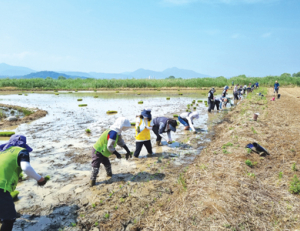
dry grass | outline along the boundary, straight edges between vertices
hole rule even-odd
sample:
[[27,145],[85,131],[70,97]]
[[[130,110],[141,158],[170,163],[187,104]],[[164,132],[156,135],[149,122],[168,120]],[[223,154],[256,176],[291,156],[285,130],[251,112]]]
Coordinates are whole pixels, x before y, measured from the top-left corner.
[[[148,214],[146,219],[142,219],[140,227],[144,230],[293,230],[299,227],[300,200],[298,195],[294,195],[289,192],[289,183],[293,175],[300,175],[291,169],[292,163],[298,161],[299,157],[300,101],[297,97],[300,93],[299,88],[281,89],[282,98],[273,102],[259,99],[255,96],[250,99],[245,100],[226,116],[224,122],[216,127],[216,134],[212,141],[190,167],[184,175],[188,190],[177,190],[170,198],[170,202],[166,201],[163,207],[155,207],[155,214]],[[245,145],[251,142],[257,142],[267,149],[271,155],[264,157],[254,153],[248,154]],[[257,123],[252,120],[254,111],[260,113]],[[244,163],[248,158],[255,165],[251,168]],[[225,147],[226,153],[221,147],[229,142],[234,145]],[[271,91],[269,93],[268,100],[271,96]],[[281,178],[279,172],[283,173]]]

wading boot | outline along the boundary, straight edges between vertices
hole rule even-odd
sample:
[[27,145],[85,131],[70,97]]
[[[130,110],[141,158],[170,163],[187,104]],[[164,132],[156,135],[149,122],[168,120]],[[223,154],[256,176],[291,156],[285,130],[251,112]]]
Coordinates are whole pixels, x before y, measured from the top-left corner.
[[106,169],[107,177],[112,177],[113,173],[112,175],[112,171],[111,166],[106,166],[105,169]]
[[90,187],[93,187],[96,183],[96,179],[99,172],[99,168],[92,168],[92,171],[90,181]]
[[96,181],[94,180],[90,180],[90,187],[93,187],[96,183]]
[[158,146],[162,146],[161,141],[156,141],[156,145]]

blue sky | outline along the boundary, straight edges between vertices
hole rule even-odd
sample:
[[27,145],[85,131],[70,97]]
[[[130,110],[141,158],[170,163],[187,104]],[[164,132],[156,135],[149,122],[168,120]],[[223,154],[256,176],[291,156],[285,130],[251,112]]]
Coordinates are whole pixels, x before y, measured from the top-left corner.
[[142,68],[160,71],[170,67],[175,67],[192,70],[213,76],[218,76],[222,75],[228,77],[243,74],[250,76],[256,76],[277,75],[285,72],[292,73],[300,71],[300,0],[294,0],[66,0],[62,1],[26,0],[0,1],[0,61],[12,65],[25,66],[36,70],[75,71],[117,73],[136,70]]

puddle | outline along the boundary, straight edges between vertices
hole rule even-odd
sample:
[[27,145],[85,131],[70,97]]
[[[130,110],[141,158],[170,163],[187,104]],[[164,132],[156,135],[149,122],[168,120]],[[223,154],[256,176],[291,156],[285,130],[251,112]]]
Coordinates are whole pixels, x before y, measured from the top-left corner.
[[[18,184],[17,189],[20,193],[19,200],[15,203],[17,211],[24,215],[17,220],[15,230],[20,230],[30,223],[30,230],[56,230],[50,225],[61,225],[65,217],[67,223],[71,223],[72,218],[61,214],[60,219],[56,217],[60,210],[51,210],[51,208],[80,198],[86,190],[90,175],[90,154],[92,146],[103,132],[113,124],[116,118],[123,116],[127,117],[131,122],[135,122],[135,116],[140,113],[143,108],[152,108],[152,117],[165,116],[172,118],[174,114],[185,112],[187,104],[191,104],[193,100],[206,100],[206,91],[193,92],[181,90],[182,96],[178,96],[178,91],[169,92],[145,92],[141,90],[134,92],[82,92],[72,93],[62,92],[58,95],[52,93],[28,93],[28,96],[14,94],[7,94],[1,95],[1,103],[33,108],[38,108],[48,111],[48,115],[29,124],[23,124],[13,129],[17,133],[25,135],[28,143],[33,149],[31,156],[31,164],[40,175],[51,175],[51,179],[44,188],[36,186],[36,182],[31,179]],[[176,166],[192,161],[201,150],[204,143],[209,141],[207,135],[213,125],[220,117],[221,113],[214,112],[208,115],[207,108],[203,103],[198,103],[197,109],[201,117],[194,121],[194,126],[198,129],[199,133],[195,135],[191,132],[183,130],[183,125],[178,126],[176,134],[172,132],[172,139],[176,142],[169,144],[163,141],[163,146],[156,147],[155,142],[156,135],[151,131],[151,140],[154,153],[152,157],[147,157],[147,152],[144,146],[138,159],[134,158],[128,160],[111,158],[113,177],[110,181],[106,179],[106,175],[103,166],[101,166],[97,184],[101,184],[119,181],[129,180],[133,177],[138,181],[143,181],[150,178],[163,181],[164,175],[152,175],[147,167],[148,164],[160,158],[170,158]],[[135,150],[135,131],[131,129],[122,134],[127,145],[131,151]],[[106,115],[107,110],[114,110],[119,112],[113,115]],[[0,138],[0,144],[5,142],[9,138]],[[125,154],[124,149],[116,148],[121,154]],[[87,104],[87,107],[78,107],[78,104]],[[85,129],[91,129],[91,133],[87,135]],[[137,176],[134,172],[138,171],[144,174]],[[137,104],[141,99],[145,104]],[[31,218],[28,213],[37,215]],[[34,211],[35,207],[40,208]],[[137,92],[142,93],[137,96]],[[94,98],[95,94],[99,98]],[[170,96],[170,100],[165,99]],[[78,102],[78,98],[83,100]],[[64,211],[70,207],[65,207]]]

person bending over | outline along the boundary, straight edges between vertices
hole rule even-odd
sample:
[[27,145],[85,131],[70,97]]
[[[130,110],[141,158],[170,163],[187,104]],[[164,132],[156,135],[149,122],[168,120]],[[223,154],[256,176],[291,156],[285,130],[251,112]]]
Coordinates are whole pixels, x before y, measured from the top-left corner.
[[181,113],[179,117],[178,118],[179,122],[185,126],[184,130],[189,130],[191,128],[194,133],[197,133],[193,125],[193,121],[194,119],[198,119],[199,117],[199,113],[195,111],[196,112],[187,112]]
[[130,124],[129,120],[124,117],[119,117],[111,127],[103,133],[94,145],[92,149],[92,172],[90,180],[90,185],[91,187],[95,185],[97,176],[99,172],[100,164],[103,164],[105,168],[108,177],[112,177],[112,173],[111,164],[109,158],[111,154],[115,154],[118,159],[121,159],[121,155],[117,152],[115,148],[117,144],[126,150],[127,154],[125,155],[127,160],[131,155],[130,151],[126,145],[122,137],[121,133],[131,128],[131,124]]
[[[152,129],[154,133],[155,133],[157,137],[156,140],[156,144],[159,146],[161,146],[161,141],[163,137],[169,144],[172,143],[171,132],[171,131],[176,132],[177,121],[175,120],[164,117],[158,117],[154,119],[153,120],[153,127]],[[166,137],[164,133],[167,133],[167,137]]]
[[28,176],[36,180],[38,185],[42,186],[46,184],[46,180],[35,171],[30,164],[30,158],[29,153],[33,149],[26,144],[26,137],[22,135],[12,135],[8,143],[0,145],[0,231],[11,231],[17,216],[14,203],[10,193],[15,191],[20,175],[23,171]]
[[150,134],[150,130],[152,130],[153,124],[152,118],[151,111],[150,109],[144,109],[139,116],[136,117],[136,124],[135,128],[136,132],[136,149],[134,153],[134,157],[138,158],[141,150],[143,146],[145,146],[149,155],[153,155],[152,148]]

